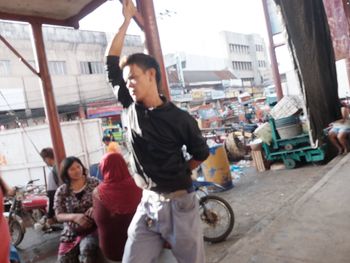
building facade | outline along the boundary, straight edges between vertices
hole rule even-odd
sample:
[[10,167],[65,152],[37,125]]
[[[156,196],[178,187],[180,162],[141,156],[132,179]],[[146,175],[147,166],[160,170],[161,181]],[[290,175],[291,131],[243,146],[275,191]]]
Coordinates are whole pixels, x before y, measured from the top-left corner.
[[[81,107],[85,108],[90,102],[115,101],[111,88],[107,81],[105,70],[105,52],[107,45],[107,37],[104,32],[84,31],[61,27],[43,26],[44,41],[54,94],[59,113],[65,113],[66,117],[71,114],[76,115]],[[0,43],[0,116],[2,125],[13,122],[7,111],[14,111],[24,120],[33,121],[42,120],[44,115],[44,101],[42,96],[40,79],[29,70],[4,44]],[[24,23],[0,22],[0,33],[32,66],[36,68],[35,56],[33,51],[30,26]],[[143,51],[144,47],[140,36],[126,36],[126,47],[123,51],[124,54]]]
[[220,34],[220,38],[223,50],[226,54],[226,59],[225,63],[227,68],[232,69],[234,75],[241,79],[244,86],[261,86],[271,84],[272,74],[270,65],[266,50],[264,39],[260,36],[256,34],[243,34],[226,31],[222,31]]

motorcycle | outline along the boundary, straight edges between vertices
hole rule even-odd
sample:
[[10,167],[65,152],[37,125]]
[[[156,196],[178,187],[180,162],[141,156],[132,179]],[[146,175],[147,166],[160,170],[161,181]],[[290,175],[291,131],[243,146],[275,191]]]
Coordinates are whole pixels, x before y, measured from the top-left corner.
[[44,186],[34,185],[34,182],[39,180],[30,180],[25,187],[15,187],[15,196],[8,198],[5,202],[5,212],[4,214],[8,221],[12,242],[14,246],[18,246],[22,241],[24,237],[26,231],[26,227],[34,226],[35,229],[40,229],[46,232],[51,232],[52,228],[46,224],[46,216],[48,201],[45,191]]

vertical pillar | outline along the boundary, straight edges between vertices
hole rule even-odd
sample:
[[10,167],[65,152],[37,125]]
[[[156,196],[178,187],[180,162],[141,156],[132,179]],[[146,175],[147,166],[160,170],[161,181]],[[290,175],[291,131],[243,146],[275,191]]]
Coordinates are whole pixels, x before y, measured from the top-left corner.
[[79,113],[78,111],[79,115],[79,118],[82,119],[86,119],[85,109],[84,105],[80,104],[79,107]]
[[155,57],[158,62],[160,66],[161,74],[161,80],[162,78],[161,84],[164,94],[170,100],[170,94],[167,79],[165,67],[160,42],[158,29],[154,9],[153,0],[138,0],[137,3],[138,9],[141,13],[144,21],[144,32],[146,37],[147,47],[149,54]]
[[267,30],[268,34],[269,42],[269,51],[271,60],[273,77],[278,101],[282,99],[283,95],[280,76],[278,66],[275,50],[272,33],[271,24],[270,18],[267,6],[267,0],[262,0],[263,7]]
[[[350,4],[349,0],[344,0],[342,1],[343,3],[344,13],[345,13],[348,24],[348,29],[350,32]],[[350,57],[347,57],[346,60],[346,68],[348,80],[349,86],[350,88]]]
[[58,115],[58,113],[55,101],[52,84],[50,76],[48,67],[47,60],[43,38],[42,28],[42,24],[38,23],[31,23],[34,39],[34,52],[36,56],[38,62],[43,95],[44,99],[45,112],[49,123],[50,132],[52,141],[57,168],[59,169],[59,165],[65,157],[65,150],[61,130]]

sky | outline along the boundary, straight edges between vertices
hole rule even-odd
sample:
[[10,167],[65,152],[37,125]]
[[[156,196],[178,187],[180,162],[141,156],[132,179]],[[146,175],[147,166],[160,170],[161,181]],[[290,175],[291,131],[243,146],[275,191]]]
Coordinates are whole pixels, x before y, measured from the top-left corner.
[[[182,51],[196,53],[205,52],[205,46],[210,45],[211,40],[215,39],[218,32],[224,30],[247,34],[256,33],[264,37],[266,42],[267,36],[264,17],[261,0],[153,0],[157,17],[157,21],[161,42],[163,54]],[[108,32],[116,32],[123,20],[121,11],[122,4],[117,0],[108,1],[89,15],[80,21],[80,29],[101,31]],[[128,34],[134,34],[143,35],[134,22],[128,30]],[[165,13],[169,10],[168,15],[160,15],[160,13]]]

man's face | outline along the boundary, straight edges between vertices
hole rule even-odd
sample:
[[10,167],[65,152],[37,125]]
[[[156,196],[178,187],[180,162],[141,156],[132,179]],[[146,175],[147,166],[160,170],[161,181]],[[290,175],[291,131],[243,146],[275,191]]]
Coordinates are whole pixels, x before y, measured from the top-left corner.
[[149,93],[152,83],[152,78],[154,78],[154,76],[152,76],[152,69],[147,69],[149,70],[144,71],[138,66],[134,64],[125,67],[123,71],[123,76],[130,94],[134,101],[141,102],[143,102],[145,98],[149,95]]
[[54,159],[52,159],[47,157],[43,159],[45,160],[44,161],[48,166],[53,167],[55,163]]

